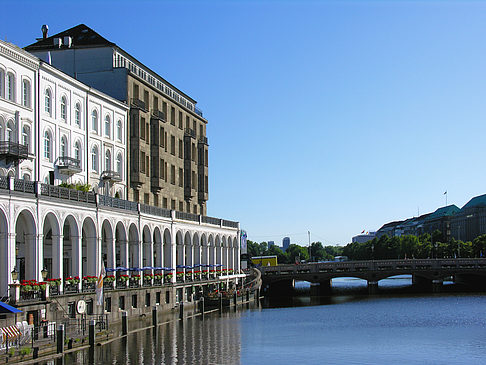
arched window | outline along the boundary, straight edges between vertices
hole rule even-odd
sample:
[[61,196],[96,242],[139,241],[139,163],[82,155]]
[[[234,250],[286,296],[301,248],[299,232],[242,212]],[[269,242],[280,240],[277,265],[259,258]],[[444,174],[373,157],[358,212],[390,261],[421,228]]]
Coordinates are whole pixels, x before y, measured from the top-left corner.
[[7,131],[6,140],[11,142],[15,142],[15,136],[14,123],[11,121],[10,120],[7,124],[7,128],[6,133]]
[[118,120],[117,125],[117,137],[119,141],[122,141],[122,124],[121,120]]
[[79,103],[76,103],[75,108],[75,123],[79,128],[81,125],[81,108]]
[[74,149],[74,158],[80,162],[81,165],[81,148],[80,143],[78,140],[75,144]]
[[123,164],[122,157],[121,153],[120,152],[117,156],[116,163],[116,171],[120,176],[121,178],[123,170],[122,172],[123,167],[122,162]]
[[51,93],[49,89],[46,89],[45,92],[45,112],[50,116],[51,116],[52,108],[52,98]]
[[91,151],[91,155],[92,161],[91,160],[92,166],[92,170],[98,172],[98,150],[97,146],[93,146]]
[[64,135],[61,139],[60,148],[60,156],[62,157],[66,157],[68,156],[67,149],[67,140],[65,136]]
[[31,94],[30,88],[30,84],[29,80],[24,79],[22,82],[22,105],[26,107],[30,107],[30,92]]
[[111,169],[111,154],[110,150],[106,150],[105,155],[105,169],[106,171],[110,171]]
[[0,97],[4,97],[5,93],[5,74],[4,70],[0,69]]
[[51,159],[51,137],[49,132],[47,130],[44,135],[44,158],[50,161]]
[[28,147],[29,150],[30,140],[30,128],[26,126],[25,125],[22,129],[22,143],[23,145]]
[[8,73],[7,76],[7,89],[6,87],[7,95],[7,99],[11,101],[15,101],[15,78],[14,74],[10,73]]
[[96,110],[93,110],[92,113],[92,130],[96,132],[97,134],[98,130],[98,114]]
[[66,121],[67,117],[67,105],[66,98],[63,96],[61,99],[61,119],[64,121]]
[[3,120],[0,117],[0,141],[4,141],[5,139],[5,129]]
[[30,175],[28,173],[24,173],[23,178],[25,181],[30,181]]
[[109,116],[107,115],[105,118],[105,136],[110,137],[111,135],[111,121]]

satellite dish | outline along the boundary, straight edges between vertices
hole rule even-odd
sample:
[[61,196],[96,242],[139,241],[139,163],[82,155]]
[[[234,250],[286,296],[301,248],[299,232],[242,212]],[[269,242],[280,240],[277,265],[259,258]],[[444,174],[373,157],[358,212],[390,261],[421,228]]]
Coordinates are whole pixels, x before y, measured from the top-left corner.
[[77,303],[77,311],[80,315],[81,314],[85,313],[86,309],[86,302],[83,300],[79,300]]

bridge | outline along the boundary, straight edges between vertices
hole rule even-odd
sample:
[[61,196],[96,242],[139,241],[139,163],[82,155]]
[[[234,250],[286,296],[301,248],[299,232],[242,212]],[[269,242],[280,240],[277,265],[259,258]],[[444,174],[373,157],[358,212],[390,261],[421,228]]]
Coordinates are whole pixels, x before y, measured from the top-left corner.
[[366,280],[370,295],[378,292],[378,281],[395,275],[412,275],[412,284],[428,287],[435,292],[440,292],[444,279],[452,277],[454,282],[484,287],[486,283],[486,258],[459,258],[455,259],[419,259],[352,261],[315,263],[261,267],[263,286],[269,293],[282,295],[289,294],[293,287],[294,281],[305,281],[319,284],[318,290],[321,295],[331,292],[331,279],[341,277],[353,277]]

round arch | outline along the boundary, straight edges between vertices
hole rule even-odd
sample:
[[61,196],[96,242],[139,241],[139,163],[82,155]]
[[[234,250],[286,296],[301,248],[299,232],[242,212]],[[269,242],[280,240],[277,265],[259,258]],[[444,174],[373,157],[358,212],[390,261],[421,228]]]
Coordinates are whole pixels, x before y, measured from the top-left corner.
[[86,217],[83,222],[82,229],[82,268],[81,272],[83,276],[89,275],[90,276],[97,276],[98,274],[100,263],[100,250],[98,247],[97,233],[96,226],[94,222],[90,217]]
[[19,273],[19,280],[32,280],[30,279],[40,280],[39,248],[36,244],[36,237],[37,233],[36,226],[36,222],[34,216],[30,210],[24,208],[17,216],[15,226],[15,249],[14,247],[15,262],[14,266],[16,266]]

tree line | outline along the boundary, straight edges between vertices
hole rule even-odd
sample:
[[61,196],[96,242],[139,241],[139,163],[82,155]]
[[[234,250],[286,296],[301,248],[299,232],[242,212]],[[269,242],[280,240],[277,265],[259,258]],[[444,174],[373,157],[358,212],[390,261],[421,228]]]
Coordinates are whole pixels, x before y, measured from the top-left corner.
[[432,234],[426,233],[419,236],[411,235],[406,235],[398,237],[389,237],[385,235],[363,243],[350,243],[345,246],[323,246],[321,242],[313,242],[310,247],[292,244],[284,252],[280,247],[273,245],[269,247],[267,242],[256,243],[248,239],[247,244],[249,257],[260,256],[276,255],[279,264],[292,264],[297,262],[308,261],[314,262],[332,260],[337,256],[346,256],[351,260],[411,259],[442,258],[471,258],[486,257],[486,234],[477,237],[472,241],[463,241],[452,238],[447,242],[440,231],[436,230]]
[[438,229],[431,234],[426,233],[419,236],[410,235],[406,235],[398,237],[389,237],[385,235],[363,243],[350,243],[343,248],[343,254],[353,260],[388,259],[397,259],[414,258],[418,259],[433,258],[472,258],[483,257],[486,253],[486,235],[482,235],[477,237],[472,241],[465,242],[451,238],[449,242],[445,241],[441,232]]
[[[269,247],[267,242],[263,242],[259,243],[248,240],[247,243],[248,253],[249,257],[276,255],[279,264],[291,264],[304,261],[314,261],[333,260],[335,256],[340,256],[342,253],[343,247],[337,246],[323,246],[321,242],[312,242],[309,251],[309,246],[303,246],[295,244],[290,244],[286,251],[284,251],[278,246],[272,245]],[[308,256],[310,252],[312,257]]]

